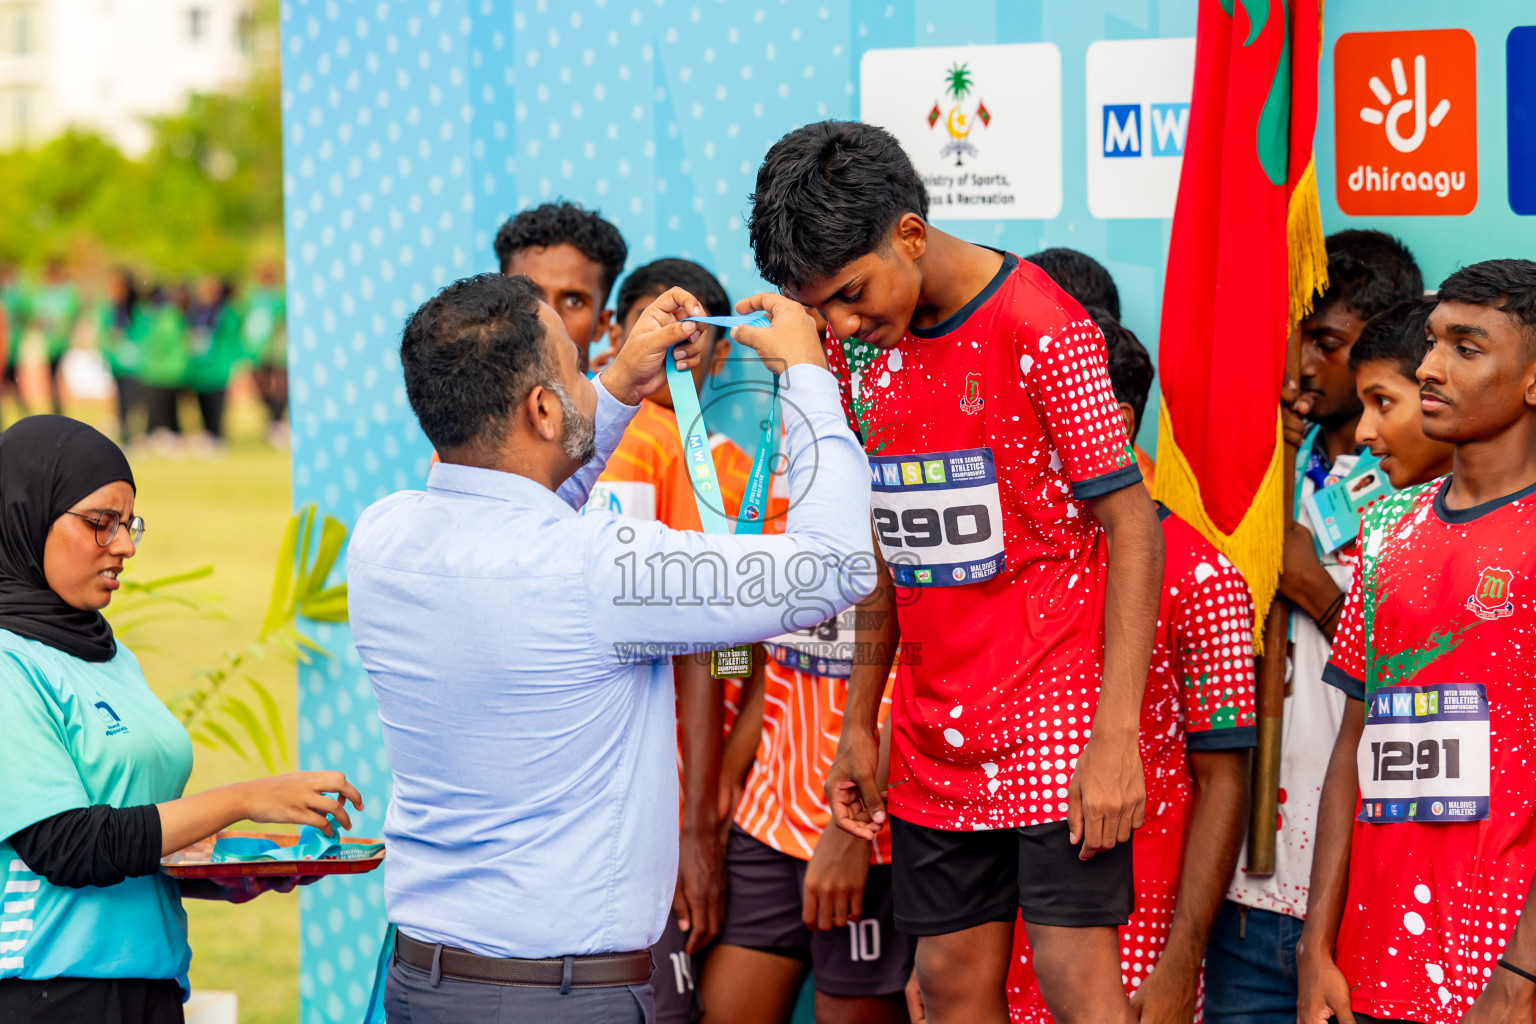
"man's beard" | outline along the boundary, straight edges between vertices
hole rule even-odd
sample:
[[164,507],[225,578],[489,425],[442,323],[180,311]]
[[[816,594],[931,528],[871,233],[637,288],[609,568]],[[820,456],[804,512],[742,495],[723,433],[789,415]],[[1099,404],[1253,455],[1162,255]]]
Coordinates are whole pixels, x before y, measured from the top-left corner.
[[555,393],[560,403],[563,422],[560,443],[565,454],[579,465],[584,465],[596,458],[597,450],[595,435],[595,417],[584,417],[566,389],[560,383],[552,383],[545,386]]

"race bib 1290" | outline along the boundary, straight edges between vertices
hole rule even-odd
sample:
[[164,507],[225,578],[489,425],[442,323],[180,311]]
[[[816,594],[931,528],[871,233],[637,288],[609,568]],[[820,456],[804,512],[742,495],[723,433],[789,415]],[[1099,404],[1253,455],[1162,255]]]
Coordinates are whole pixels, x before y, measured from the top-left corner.
[[897,586],[954,586],[984,581],[1001,573],[1005,565],[1002,513],[993,455],[989,448],[897,456],[871,456],[873,529]]
[[1488,817],[1491,773],[1489,706],[1483,684],[1459,683],[1418,686],[1386,686],[1367,696],[1367,718],[1357,754],[1362,806],[1356,820],[1369,823],[1479,821]]

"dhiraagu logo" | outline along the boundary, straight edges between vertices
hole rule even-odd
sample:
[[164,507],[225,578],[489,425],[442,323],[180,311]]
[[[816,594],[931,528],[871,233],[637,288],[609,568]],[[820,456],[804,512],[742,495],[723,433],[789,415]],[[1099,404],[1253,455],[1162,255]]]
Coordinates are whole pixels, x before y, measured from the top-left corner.
[[94,710],[106,725],[105,735],[112,736],[127,733],[128,729],[122,722],[120,716],[106,700],[98,700],[93,706]]
[[1102,40],[1089,46],[1086,61],[1088,203],[1092,215],[1102,218],[1164,218],[1172,216],[1189,124],[1194,60],[1194,39]]
[[1476,48],[1472,35],[1461,29],[1347,33],[1338,38],[1334,56],[1335,92],[1336,194],[1341,211],[1350,215],[1458,215],[1470,213],[1478,201],[1477,144]]

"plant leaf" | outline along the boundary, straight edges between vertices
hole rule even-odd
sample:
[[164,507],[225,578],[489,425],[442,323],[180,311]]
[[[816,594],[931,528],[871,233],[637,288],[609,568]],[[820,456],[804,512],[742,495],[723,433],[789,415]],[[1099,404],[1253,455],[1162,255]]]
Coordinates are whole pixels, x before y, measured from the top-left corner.
[[301,615],[315,621],[335,623],[346,622],[348,618],[348,597],[345,583],[335,587],[329,588],[314,595],[302,602],[298,610]]
[[309,553],[316,509],[314,503],[304,505],[299,514],[301,522],[301,536],[297,547],[298,565],[295,580],[299,583],[307,578],[309,570]]
[[147,581],[139,581],[128,579],[122,580],[123,591],[153,591],[209,577],[214,574],[215,568],[212,564],[195,569]]
[[228,731],[215,721],[210,720],[202,723],[202,729],[218,740],[243,759],[249,761],[249,756]]
[[189,734],[193,741],[214,750],[219,749],[217,745],[202,732],[193,732]]
[[284,765],[288,765],[288,745],[280,711],[276,702],[267,688],[252,676],[246,676],[247,682],[256,694],[263,708],[267,722],[274,740],[274,745],[282,759]]
[[236,696],[227,696],[221,706],[224,713],[241,726],[249,737],[269,772],[275,772],[276,768],[270,750],[270,740],[250,706]]
[[322,524],[320,540],[316,556],[305,583],[305,593],[307,597],[318,592],[323,586],[326,578],[330,573],[345,541],[347,533],[346,527],[339,521],[327,515]]
[[293,568],[299,525],[299,516],[290,517],[280,546],[272,592],[259,638],[264,639],[281,625],[291,615],[289,597],[293,576]]

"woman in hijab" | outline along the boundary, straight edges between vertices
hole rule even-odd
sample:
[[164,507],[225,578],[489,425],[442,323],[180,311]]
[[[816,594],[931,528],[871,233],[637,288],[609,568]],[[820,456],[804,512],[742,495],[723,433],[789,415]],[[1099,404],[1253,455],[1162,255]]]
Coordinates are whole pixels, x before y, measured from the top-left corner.
[[[229,785],[183,798],[193,758],[189,736],[151,691],[133,654],[117,642],[102,612],[119,586],[118,575],[144,533],[130,466],[120,449],[99,431],[61,415],[25,418],[0,435],[0,784],[0,1020],[7,1022],[87,1022],[93,1024],[180,1021],[190,955],[182,895],[212,896],[184,889],[160,871],[160,858],[241,820],[309,824],[329,831],[327,813],[349,828],[345,799],[361,810],[361,798],[340,772],[301,773]],[[237,902],[251,890],[227,890]]]

